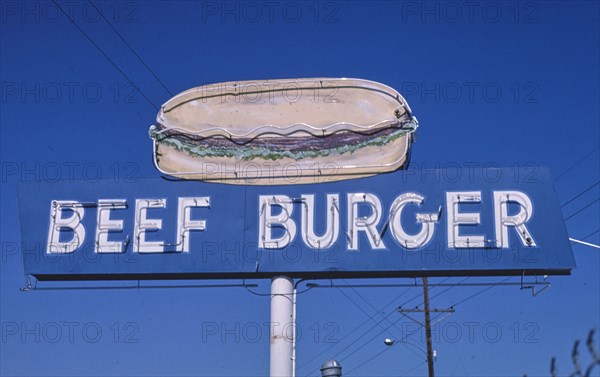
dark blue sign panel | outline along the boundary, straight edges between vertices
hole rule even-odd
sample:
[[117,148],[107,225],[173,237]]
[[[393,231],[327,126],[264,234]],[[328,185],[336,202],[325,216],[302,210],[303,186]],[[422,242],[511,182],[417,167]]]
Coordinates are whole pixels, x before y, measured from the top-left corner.
[[471,169],[467,171],[430,170],[402,171],[365,178],[328,183],[271,186],[234,185],[160,179],[141,179],[134,182],[99,181],[91,182],[28,182],[19,184],[19,195],[25,271],[41,280],[209,278],[257,278],[283,274],[298,277],[365,277],[526,274],[568,274],[575,264],[560,209],[547,171],[526,169]]

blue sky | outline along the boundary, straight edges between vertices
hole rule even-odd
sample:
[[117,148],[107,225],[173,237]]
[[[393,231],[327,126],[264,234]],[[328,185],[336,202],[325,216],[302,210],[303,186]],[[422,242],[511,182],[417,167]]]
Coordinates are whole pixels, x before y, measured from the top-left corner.
[[[88,375],[125,376],[144,375],[267,376],[268,360],[269,281],[257,280],[253,293],[244,288],[19,291],[25,284],[21,259],[16,184],[18,180],[76,179],[156,177],[147,133],[160,105],[176,93],[208,82],[303,77],[357,77],[382,82],[403,93],[421,123],[412,156],[412,169],[464,166],[547,166],[554,175],[556,190],[570,236],[599,244],[599,186],[586,190],[600,180],[599,6],[597,2],[297,2],[110,2],[58,2],[74,24],[51,2],[1,2],[1,225],[2,245],[0,307],[2,327],[0,374],[10,376]],[[600,325],[600,254],[596,248],[573,245],[576,268],[571,276],[550,277],[551,287],[535,297],[518,287],[476,287],[432,288],[432,307],[445,308],[456,303],[457,312],[439,322],[433,330],[439,376],[491,376],[548,375],[551,357],[556,356],[560,373],[571,374],[570,352],[575,339],[584,340],[589,330]],[[393,312],[393,307],[421,305],[419,288],[313,289],[299,295],[298,376],[317,376],[319,366],[326,358],[337,357],[348,376],[426,375],[420,331],[408,338],[412,345],[385,348],[383,338],[398,338],[414,327],[410,321]],[[411,283],[410,279],[336,281],[340,284]],[[460,283],[464,278],[432,278],[433,283]],[[466,282],[500,282],[507,278],[470,278]],[[589,361],[588,353],[581,347],[583,365]],[[98,16],[98,7],[110,24]]]

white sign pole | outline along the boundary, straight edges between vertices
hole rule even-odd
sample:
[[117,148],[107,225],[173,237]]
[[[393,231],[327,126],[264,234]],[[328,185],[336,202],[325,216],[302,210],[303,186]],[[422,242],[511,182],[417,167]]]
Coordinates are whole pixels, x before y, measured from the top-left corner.
[[271,287],[271,315],[270,338],[270,377],[290,377],[294,375],[293,370],[293,356],[292,352],[293,346],[293,335],[295,324],[295,320],[293,312],[293,302],[294,284],[291,278],[284,276],[277,276],[272,278]]

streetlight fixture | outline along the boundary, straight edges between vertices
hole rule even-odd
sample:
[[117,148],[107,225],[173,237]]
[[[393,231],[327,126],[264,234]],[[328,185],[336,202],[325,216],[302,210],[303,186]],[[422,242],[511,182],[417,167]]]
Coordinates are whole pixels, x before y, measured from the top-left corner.
[[[421,347],[416,344],[409,342],[389,338],[385,338],[387,339],[384,339],[384,344],[389,347],[393,346],[394,344],[398,342],[412,346],[416,348],[427,356],[427,351]],[[437,357],[437,351],[433,349],[433,356],[434,362]]]

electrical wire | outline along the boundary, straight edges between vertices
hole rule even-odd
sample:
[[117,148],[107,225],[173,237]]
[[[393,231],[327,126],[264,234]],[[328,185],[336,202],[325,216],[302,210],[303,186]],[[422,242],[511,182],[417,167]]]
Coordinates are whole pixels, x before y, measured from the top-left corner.
[[[503,283],[510,279],[509,277],[503,280],[488,287],[466,298],[455,303],[452,307],[454,307],[467,301],[493,288],[498,285]],[[430,297],[430,303],[434,298],[438,297],[451,289],[456,287],[463,283],[470,278],[470,276],[461,280],[461,281]],[[352,353],[348,355],[343,359],[346,359],[353,354],[357,352],[372,340],[375,338],[371,338],[370,340],[363,344],[352,352]],[[356,367],[351,370],[352,371],[361,367],[373,359],[368,359]],[[419,364],[412,369],[406,372],[407,373],[413,370],[422,365],[423,364]],[[448,279],[447,277],[444,281]],[[375,356],[376,358],[379,354]],[[381,334],[377,334],[377,336]]]
[[[376,310],[373,305],[368,302],[354,287],[350,287],[362,300],[374,310],[376,311]],[[399,328],[394,324],[394,326],[402,335],[404,332],[405,331]],[[402,342],[403,346],[404,344],[409,350],[408,346],[405,345],[408,344],[412,344],[408,342]],[[344,292],[340,289],[337,290],[339,290],[343,293]],[[387,321],[391,323],[391,320],[390,322],[389,319]],[[411,348],[410,350],[414,352]],[[407,335],[411,335],[413,334],[409,334]]]
[[[335,358],[345,351],[353,345],[353,343],[350,343],[350,344],[340,351],[333,356],[331,358]],[[366,335],[367,334],[374,329],[377,325],[378,324],[375,324],[368,330],[359,337],[359,339]],[[307,377],[313,373],[319,370],[319,366],[306,374]],[[307,363],[303,364],[300,368],[301,368],[313,360],[309,360]],[[391,316],[394,312],[390,312],[386,317],[387,317]],[[321,355],[325,352],[321,352],[318,356],[323,356]]]
[[[377,337],[380,336],[383,331],[381,331],[362,344],[349,354],[344,357],[341,361],[349,357],[363,348]],[[437,297],[451,289],[459,285],[458,284],[449,287],[441,292],[431,297],[430,302],[433,298]],[[360,336],[354,341],[356,342],[361,339],[373,329],[377,326],[374,326],[366,332]],[[420,292],[419,294],[415,296],[401,305],[400,307],[404,306],[413,300],[421,296]],[[399,317],[399,319],[391,323],[391,325],[385,328],[385,332],[392,326],[396,327],[396,323],[404,317]],[[353,345],[351,344],[343,350],[339,352],[333,357],[335,358],[351,346]],[[465,281],[471,277],[465,277],[459,284]],[[442,283],[451,278],[448,277],[441,281]],[[384,318],[385,321],[389,315]],[[415,351],[411,349],[411,351]]]
[[459,301],[453,304],[452,307],[455,307],[479,295],[509,280],[512,277],[506,277],[508,278],[502,280],[499,282],[487,287],[480,291],[475,293],[476,294],[471,295],[466,298]]
[[[378,322],[365,332],[360,335],[355,341],[347,346],[336,354],[335,353],[334,358],[338,356],[348,349],[361,339],[365,337],[369,333],[379,325]],[[371,338],[356,349],[349,355],[345,356],[344,359],[348,357],[356,352],[368,344],[368,343],[375,338]],[[401,305],[402,307],[417,298],[421,297],[421,293],[419,293]],[[385,320],[390,316],[396,312],[392,311],[386,316],[382,319]],[[403,317],[399,317],[399,319],[391,323],[393,324]],[[384,329],[387,330],[390,326]],[[379,336],[381,332],[376,335]]]
[[344,372],[344,376],[346,376],[350,374],[364,365],[368,362],[370,362],[374,360],[380,356],[384,353],[391,349],[391,347],[387,347],[380,351],[379,351],[374,355],[368,358],[363,362],[357,366],[351,369],[346,372]]
[[[373,326],[361,335],[352,343],[351,343],[338,352],[333,356],[334,358],[338,356],[343,353],[356,343],[355,342],[364,337],[379,325],[379,323],[375,323]],[[384,319],[386,319],[391,316],[394,312],[392,311],[385,316]]]
[[[247,291],[252,294],[256,296],[263,297],[269,297],[273,295],[272,293],[262,293],[256,292],[252,290],[248,287],[246,287]],[[307,288],[301,291],[296,292],[296,295],[302,294],[307,292],[312,289],[314,288],[312,287],[307,287]]]
[[[341,293],[364,313],[368,316],[370,315],[357,303],[341,289],[337,289]],[[362,298],[364,302],[372,308],[376,313],[377,314],[379,314],[376,309],[353,288],[352,289],[353,291]],[[403,334],[403,330],[399,329],[394,323],[387,318],[382,319],[388,322],[395,327]],[[417,352],[410,348],[404,343],[406,342],[401,342],[404,346],[412,352],[418,355],[419,355]],[[375,323],[382,328],[384,327],[381,324],[382,320],[378,322]],[[345,283],[345,280],[341,280],[344,281]],[[372,318],[375,316],[371,317]]]
[[405,376],[409,373],[421,366],[427,363],[427,360],[424,361],[418,364],[414,367],[407,371],[403,374],[400,376]]
[[599,231],[600,233],[600,228],[595,231],[580,239],[584,241],[594,235],[598,233]]
[[[374,329],[378,326],[378,322],[366,331],[361,334],[354,342],[349,344],[341,350],[332,356],[332,358],[336,358],[347,350],[354,345],[357,341],[361,339],[371,332]],[[376,334],[377,335],[366,342],[366,343],[359,347],[350,354],[346,356],[346,358],[353,354],[363,347],[366,344],[385,331],[387,328],[384,328],[380,333]],[[308,376],[320,369],[317,367],[309,372],[306,376]],[[383,319],[386,319],[392,315],[394,311],[389,312]],[[323,352],[322,352],[317,356],[322,356]],[[303,366],[309,363],[307,361]],[[371,319],[369,318],[365,323]],[[392,326],[388,326],[388,329],[390,327]],[[400,319],[399,318],[396,322]],[[413,299],[409,300],[410,301]]]
[[[384,332],[388,330],[394,323],[398,322],[403,318],[401,317],[397,319],[391,324],[386,328],[384,328],[379,332],[365,342],[362,346],[357,348],[353,351],[341,359],[340,362],[341,362],[355,354],[355,353],[359,351],[367,344],[381,336]],[[337,355],[333,357],[337,357]]]
[[435,298],[452,289],[458,286],[459,286],[467,280],[471,278],[471,276],[469,276],[465,278],[458,283],[455,284],[436,294],[432,296],[430,296],[429,300],[430,302]]
[[[375,317],[376,314],[368,318],[345,335],[338,342],[333,344],[323,351],[318,353],[298,367],[299,370],[308,365],[318,357],[322,356],[323,353],[326,353],[336,346],[340,344],[351,335],[355,334],[357,331],[370,321],[372,317]],[[394,298],[379,311],[384,311],[388,308],[407,293],[409,292],[411,288],[406,288],[401,294]]]
[[71,16],[66,13],[62,7],[58,4],[56,0],[51,0],[59,9],[63,15],[69,19],[69,20],[84,36],[113,66],[113,67],[117,69],[122,76],[144,97],[146,101],[158,111],[159,109],[143,92],[119,67],[98,45],[74,20]]
[[597,147],[594,149],[572,165],[562,173],[555,179],[555,183],[556,182],[566,175],[578,165],[585,160],[595,153],[600,147]]
[[163,82],[155,73],[145,62],[139,55],[124,38],[118,31],[105,17],[101,10],[97,8],[95,4],[88,0],[88,3],[94,7],[101,17],[117,35],[121,40],[145,67],[161,85],[166,92],[173,98],[173,93],[169,90]]
[[567,221],[580,213],[594,204],[600,201],[600,197],[585,206],[576,212],[567,217],[564,221],[566,222]]
[[[472,295],[471,295],[466,298],[455,303],[452,307],[455,307],[493,288],[500,284],[505,282],[511,278],[509,277],[505,279]],[[362,363],[348,372],[349,373],[361,367],[367,363],[367,362],[371,361],[385,352],[385,350],[380,352],[372,358],[366,360]],[[425,361],[417,365],[411,369],[402,374],[405,375],[409,373],[427,362],[427,359]],[[442,292],[438,293],[437,296],[441,295],[448,290],[454,287],[454,286],[448,288]],[[457,283],[457,286],[464,281],[471,277],[466,277],[468,278],[464,279],[459,283]],[[433,295],[430,300],[434,298]]]
[[[453,308],[473,298],[486,292],[495,287],[508,281],[511,277],[502,280],[487,287],[482,290],[475,293],[459,301],[452,305]],[[438,297],[454,287],[458,286],[471,277],[466,277],[459,282],[454,285],[449,287],[442,291],[430,297],[430,301],[437,297]],[[361,349],[367,344],[381,334],[383,331],[380,332],[352,352],[344,357],[342,360],[346,359]],[[366,360],[358,366],[354,368],[349,372],[351,372],[361,367],[368,362],[374,359],[374,357]],[[412,369],[406,372],[405,374],[409,373],[413,370],[422,365],[423,363],[416,366]],[[381,351],[381,352],[374,356],[377,357],[385,351]],[[335,357],[345,350],[341,350]],[[388,326],[386,330],[390,328],[392,326]],[[393,324],[394,324],[398,321],[394,321]],[[415,298],[420,296],[415,296]],[[388,315],[385,319],[387,319]],[[363,337],[361,336],[359,339]],[[448,278],[444,279],[447,280]]]
[[596,186],[600,184],[600,181],[598,181],[575,196],[563,204],[562,203],[561,208],[565,207],[567,205],[581,196]]

